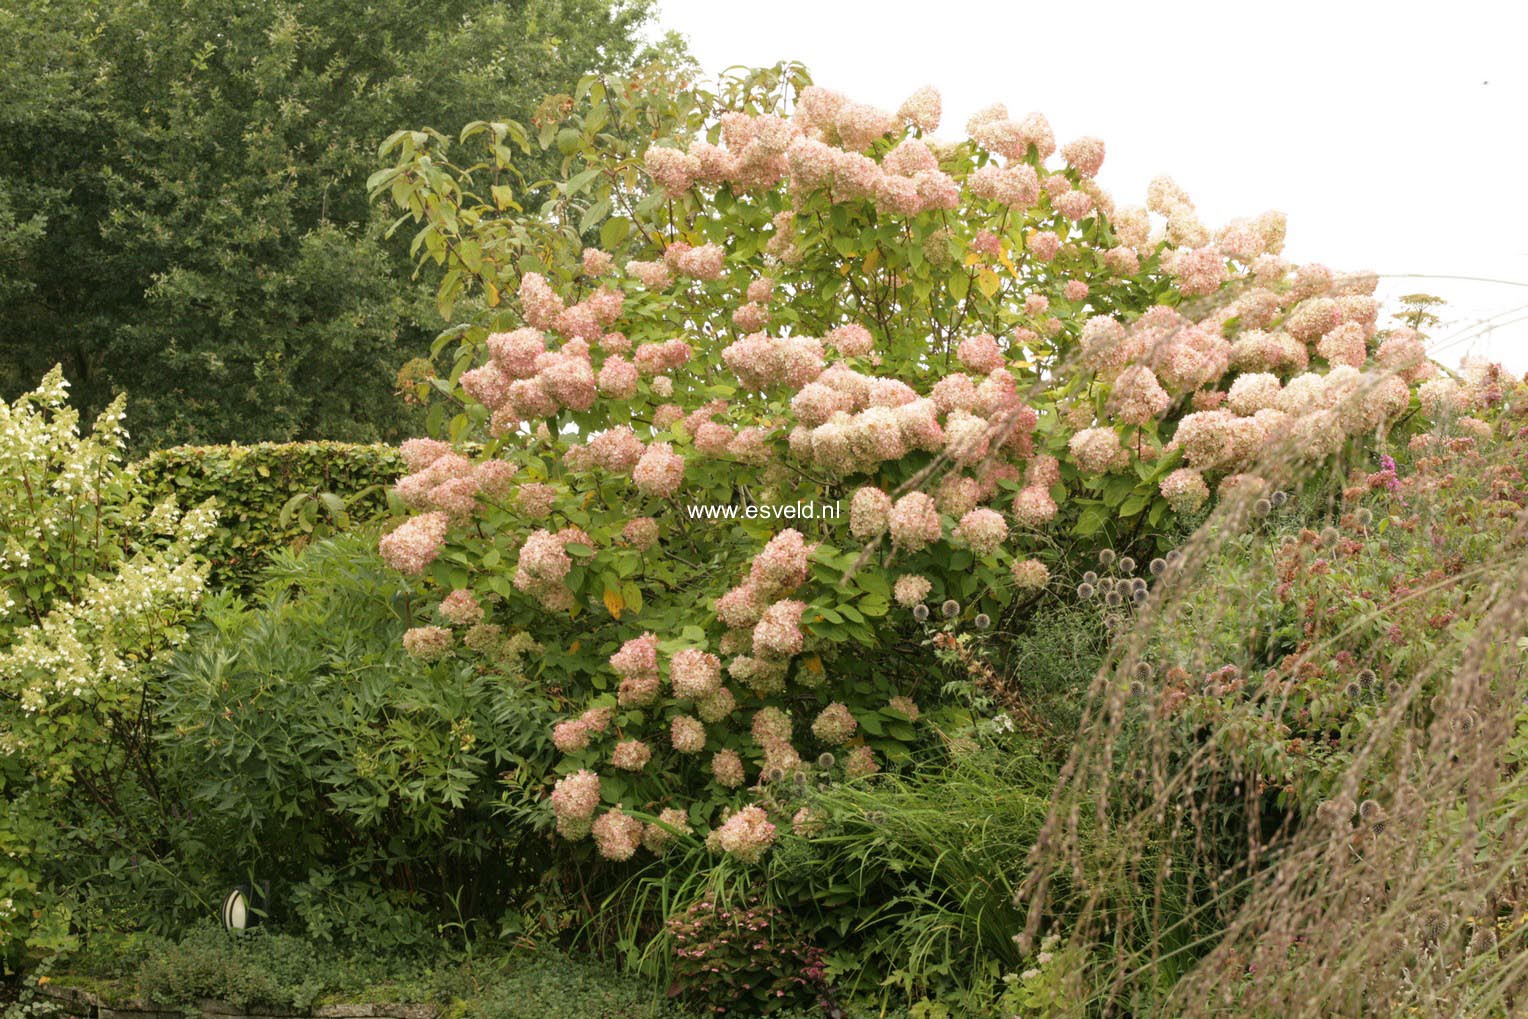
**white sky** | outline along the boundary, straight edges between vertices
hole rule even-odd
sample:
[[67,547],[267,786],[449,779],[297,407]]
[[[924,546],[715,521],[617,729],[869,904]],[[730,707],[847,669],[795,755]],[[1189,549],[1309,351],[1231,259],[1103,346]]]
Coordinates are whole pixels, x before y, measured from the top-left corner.
[[[1153,0],[1031,3],[1024,0],[770,0],[660,0],[661,26],[682,31],[706,71],[794,59],[807,64],[817,83],[893,111],[915,88],[931,83],[944,95],[943,137],[958,137],[970,113],[1000,101],[1016,116],[1034,110],[1047,115],[1060,143],[1083,134],[1105,139],[1108,154],[1099,178],[1121,204],[1143,204],[1148,180],[1166,172],[1190,194],[1207,226],[1274,207],[1289,215],[1286,257],[1351,270],[1494,278],[1517,285],[1437,279],[1383,279],[1380,297],[1423,291],[1449,299],[1433,341],[1438,358],[1452,364],[1471,352],[1528,372],[1528,3],[1514,0],[1264,2]],[[1461,337],[1492,316],[1498,328],[1477,340]]]

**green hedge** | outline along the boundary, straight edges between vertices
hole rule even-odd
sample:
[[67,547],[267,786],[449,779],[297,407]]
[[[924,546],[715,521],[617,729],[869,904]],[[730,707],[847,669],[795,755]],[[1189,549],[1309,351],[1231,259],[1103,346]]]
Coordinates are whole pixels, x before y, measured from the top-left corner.
[[139,478],[141,493],[152,502],[173,495],[181,506],[194,505],[209,497],[217,499],[220,526],[203,551],[212,563],[211,584],[248,590],[274,550],[384,516],[388,511],[388,489],[406,470],[396,447],[325,442],[170,447],[153,453],[131,466]]

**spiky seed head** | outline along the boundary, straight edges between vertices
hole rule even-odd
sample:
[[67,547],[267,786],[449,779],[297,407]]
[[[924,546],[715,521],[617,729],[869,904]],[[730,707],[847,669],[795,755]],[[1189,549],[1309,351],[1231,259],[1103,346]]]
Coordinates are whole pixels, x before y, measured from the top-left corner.
[[1359,806],[1358,810],[1360,818],[1365,821],[1370,821],[1383,812],[1380,804],[1375,800],[1370,798],[1362,801]]
[[960,613],[960,603],[954,599],[948,599],[941,605],[941,612],[945,619],[952,619]]
[[1137,679],[1143,681],[1149,680],[1153,678],[1155,670],[1151,664],[1144,661],[1139,661],[1134,667],[1134,674]]
[[989,615],[985,613],[977,614],[973,622],[977,630],[985,630],[989,628],[991,624],[991,619]]
[[1078,597],[1083,600],[1091,599],[1096,593],[1094,586],[1089,583],[1085,582],[1078,585],[1077,592]]
[[1152,558],[1148,566],[1149,572],[1155,576],[1159,576],[1167,569],[1167,562],[1163,557]]
[[1165,560],[1168,566],[1176,565],[1183,558],[1183,553],[1178,549],[1171,549],[1165,555]]
[[1471,955],[1478,956],[1493,953],[1497,946],[1497,933],[1493,927],[1480,927],[1474,932],[1469,945],[1469,951]]
[[1267,516],[1272,510],[1273,506],[1271,500],[1267,498],[1259,498],[1254,502],[1253,509],[1254,513],[1259,516]]
[[1124,556],[1119,559],[1119,569],[1121,573],[1128,576],[1135,572],[1137,564],[1134,558],[1129,556]]
[[1354,518],[1358,526],[1365,528],[1369,526],[1373,520],[1373,513],[1367,507],[1362,507],[1355,511]]
[[1137,588],[1132,591],[1131,596],[1135,604],[1143,604],[1149,597],[1149,592],[1144,588]]
[[1135,578],[1131,584],[1132,591],[1143,591],[1148,590],[1148,582],[1143,578]]
[[766,775],[767,779],[770,783],[777,783],[783,780],[785,776],[784,770],[779,767],[774,767],[769,769]]
[[817,759],[817,764],[820,769],[825,770],[829,770],[834,767],[836,761],[834,755],[829,752],[823,752]]
[[1116,554],[1113,549],[1105,548],[1098,553],[1098,561],[1102,566],[1107,568],[1115,562],[1116,558]]
[[1271,497],[1271,501],[1274,507],[1281,507],[1287,503],[1289,497],[1287,493],[1279,489],[1273,493]]
[[1373,686],[1376,680],[1376,675],[1372,669],[1365,668],[1359,671],[1357,678],[1359,683],[1364,689],[1368,689]]
[[912,614],[917,621],[922,622],[926,621],[929,616],[929,610],[927,605],[921,603],[914,606],[912,610]]
[[1105,602],[1110,608],[1118,607],[1123,604],[1123,599],[1119,592],[1111,589],[1105,596]]
[[808,778],[805,772],[799,770],[793,773],[792,778],[793,784],[799,788],[805,787],[808,781]]
[[1327,526],[1319,533],[1320,544],[1329,549],[1335,546],[1340,541],[1340,533],[1335,527]]
[[1441,938],[1448,928],[1448,920],[1440,910],[1431,910],[1422,917],[1420,924],[1420,932],[1423,938],[1430,942],[1435,942]]
[[1146,692],[1146,688],[1144,684],[1138,680],[1133,680],[1130,685],[1130,696],[1133,698],[1140,698],[1144,696]]
[[1351,699],[1356,699],[1360,697],[1362,693],[1362,689],[1359,683],[1355,681],[1348,684],[1346,688],[1347,696]]
[[1099,580],[1099,575],[1096,571],[1089,570],[1084,573],[1082,577],[1082,582],[1090,584],[1097,584]]

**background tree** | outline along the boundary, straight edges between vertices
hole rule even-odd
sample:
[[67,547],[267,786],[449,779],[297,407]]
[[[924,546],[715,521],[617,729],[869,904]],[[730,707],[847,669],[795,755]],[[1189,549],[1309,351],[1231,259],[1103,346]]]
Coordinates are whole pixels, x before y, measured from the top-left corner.
[[19,0],[0,11],[0,59],[10,71],[0,83],[0,123],[8,140],[0,159],[0,389],[13,397],[61,361],[84,414],[93,414],[125,389],[135,400],[135,445],[308,437],[379,439],[407,431],[408,419],[393,393],[397,368],[427,344],[430,299],[404,276],[380,215],[369,208],[363,182],[379,141],[400,124],[453,126],[478,117],[528,116],[545,94],[565,90],[590,69],[620,66],[633,60],[651,0],[453,0],[423,6],[398,0],[319,0],[310,3],[150,0],[77,3]]

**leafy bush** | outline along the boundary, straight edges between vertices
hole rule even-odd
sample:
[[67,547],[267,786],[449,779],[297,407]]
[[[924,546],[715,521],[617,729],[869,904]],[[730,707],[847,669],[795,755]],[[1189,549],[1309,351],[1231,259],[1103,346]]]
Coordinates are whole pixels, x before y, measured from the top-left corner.
[[[662,810],[746,861],[761,856],[785,819],[738,807],[739,787],[832,750],[860,775],[932,742],[931,731],[962,720],[929,686],[926,659],[906,653],[917,628],[891,608],[1022,623],[1063,564],[1063,551],[1175,529],[1205,507],[1212,484],[1243,499],[1268,483],[1245,472],[1270,448],[1315,464],[1394,425],[1413,408],[1412,385],[1433,372],[1414,333],[1379,334],[1373,279],[1284,262],[1282,216],[1235,221],[1212,235],[1171,180],[1153,182],[1148,210],[1119,208],[1095,181],[1104,143],[1085,137],[1058,150],[1046,120],[993,107],[975,116],[961,142],[934,141],[940,98],[921,89],[893,116],[808,84],[801,68],[786,65],[729,79],[714,93],[658,78],[585,79],[570,103],[540,120],[535,144],[520,124],[481,122],[464,129],[461,144],[482,161],[454,166],[444,137],[401,131],[383,147],[397,161],[371,178],[375,191],[416,220],[419,257],[443,265],[442,303],[472,301],[464,321],[436,342],[457,349],[451,380],[462,411],[433,410],[439,438],[407,442],[400,496],[419,512],[381,542],[384,556],[453,614],[527,629],[544,647],[536,675],[569,709],[554,738],[565,754],[552,801],[561,834],[618,861],[632,857]],[[492,184],[537,144],[562,153],[565,178],[552,202],[525,213]],[[449,627],[414,632],[420,654],[453,653]]]
[[774,1013],[801,1001],[812,1002],[822,995],[824,973],[820,949],[808,947],[792,928],[792,921],[777,908],[754,901],[736,906],[703,898],[667,920],[666,929],[673,946],[673,993],[704,1004],[707,1014],[761,1015]]
[[312,936],[347,941],[364,934],[381,951],[390,937],[416,944],[435,936],[430,927],[407,923],[407,907],[422,908],[440,922],[502,911],[516,874],[521,888],[534,884],[541,841],[535,835],[537,787],[524,792],[522,772],[539,777],[552,761],[546,731],[551,706],[519,678],[521,656],[535,649],[527,640],[484,629],[473,639],[495,662],[492,670],[457,661],[424,663],[408,656],[399,640],[421,606],[398,575],[380,564],[372,536],[350,535],[318,542],[299,553],[277,552],[254,605],[223,594],[209,599],[195,637],[169,665],[163,683],[161,748],[201,821],[221,832],[218,857],[228,880],[251,873],[277,883],[276,898],[301,910]]
[[140,485],[149,496],[174,497],[182,502],[216,499],[220,522],[203,550],[211,565],[210,582],[215,586],[250,591],[275,551],[382,517],[388,510],[386,491],[403,473],[403,461],[393,447],[325,442],[249,445],[245,446],[175,447],[156,451],[131,465]]
[[9,957],[26,945],[54,950],[68,943],[69,903],[63,892],[78,879],[125,869],[153,853],[157,837],[174,821],[160,789],[152,747],[152,670],[186,636],[186,626],[202,594],[206,568],[193,554],[215,525],[216,515],[207,504],[182,513],[170,498],[149,504],[124,466],[124,400],[113,401],[88,434],[81,436],[62,373],[55,367],[36,390],[0,407],[0,607],[0,798],[6,805],[0,823],[0,957]]

